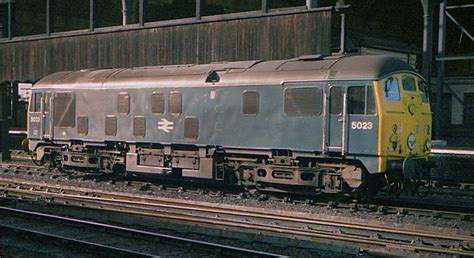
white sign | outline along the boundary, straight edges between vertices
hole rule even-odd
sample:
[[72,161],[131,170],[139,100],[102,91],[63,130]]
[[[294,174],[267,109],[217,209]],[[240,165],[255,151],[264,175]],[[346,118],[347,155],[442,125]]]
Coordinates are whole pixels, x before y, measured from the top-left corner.
[[166,120],[167,119],[160,119],[162,120],[158,122],[158,129],[161,130],[162,130],[167,133],[169,133],[171,132],[169,131],[174,129],[174,122]]
[[18,92],[20,99],[20,101],[28,101],[31,93],[32,84],[30,83],[18,83]]

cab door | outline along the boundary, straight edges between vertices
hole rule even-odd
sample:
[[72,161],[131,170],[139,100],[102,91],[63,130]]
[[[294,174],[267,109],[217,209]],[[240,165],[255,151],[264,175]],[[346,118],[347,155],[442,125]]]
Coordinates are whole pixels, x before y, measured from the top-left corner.
[[345,103],[345,98],[346,94],[345,89],[342,85],[329,85],[328,98],[328,103],[326,111],[327,116],[326,125],[326,151],[339,153],[344,154],[344,147],[346,138]]
[[51,122],[52,96],[51,92],[44,92],[43,94],[42,109],[42,139],[51,139],[52,137],[51,133],[52,131]]
[[376,109],[374,93],[372,85],[367,82],[345,82],[342,84],[335,84],[329,85],[328,96],[328,102],[326,112],[327,116],[326,123],[326,146],[325,150],[336,154],[345,155],[346,153],[357,154],[372,154],[377,153],[378,119]]
[[36,139],[51,139],[51,126],[50,122],[51,116],[50,117],[51,103],[51,92],[33,92],[30,100],[29,113],[29,127],[28,134],[29,138]]
[[346,104],[347,142],[345,147],[345,151],[352,154],[373,155],[377,153],[378,143],[378,119],[373,86],[369,83],[365,83],[361,82],[348,85],[346,99]]
[[40,139],[43,134],[42,111],[42,104],[43,93],[41,92],[32,92],[32,94],[30,98],[29,108],[29,112],[28,137],[32,139]]

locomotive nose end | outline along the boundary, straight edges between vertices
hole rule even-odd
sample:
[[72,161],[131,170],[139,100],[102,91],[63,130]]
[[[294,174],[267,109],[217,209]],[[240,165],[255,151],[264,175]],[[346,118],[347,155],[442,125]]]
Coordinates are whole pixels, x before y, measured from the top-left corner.
[[411,155],[408,155],[404,160],[402,166],[402,172],[404,176],[404,178],[408,179],[412,179],[415,178],[416,174],[416,165],[415,161]]

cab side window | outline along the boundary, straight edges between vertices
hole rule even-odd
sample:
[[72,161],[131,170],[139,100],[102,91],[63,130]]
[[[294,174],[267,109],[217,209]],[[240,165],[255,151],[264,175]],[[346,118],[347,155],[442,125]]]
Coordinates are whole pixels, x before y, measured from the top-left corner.
[[367,101],[367,107],[366,114],[367,114],[371,115],[376,114],[376,105],[375,100],[374,91],[372,86],[368,86],[366,87]]
[[342,96],[342,88],[340,87],[331,87],[330,92],[330,114],[333,115],[338,115],[342,114],[342,107],[343,109],[342,101],[343,103]]
[[351,114],[365,114],[365,87],[349,87],[348,90],[348,113]]
[[419,80],[418,83],[419,88],[423,104],[424,103],[429,103],[428,93],[427,86],[426,82],[422,80]]
[[398,81],[396,78],[388,78],[384,83],[384,95],[386,100],[395,101],[399,101],[400,99],[400,93]]
[[34,93],[31,98],[32,100],[30,101],[32,101],[30,105],[30,112],[40,112],[41,108],[41,101],[42,93]]
[[376,114],[376,108],[374,95],[372,86],[355,86],[348,88],[348,113],[350,114],[367,115],[371,115]]
[[410,77],[404,77],[402,80],[403,88],[404,90],[409,91],[416,91],[416,84],[414,78]]
[[55,127],[65,127],[74,128],[76,120],[76,107],[75,96],[73,92],[62,92],[60,93],[56,93],[53,103],[53,123]]

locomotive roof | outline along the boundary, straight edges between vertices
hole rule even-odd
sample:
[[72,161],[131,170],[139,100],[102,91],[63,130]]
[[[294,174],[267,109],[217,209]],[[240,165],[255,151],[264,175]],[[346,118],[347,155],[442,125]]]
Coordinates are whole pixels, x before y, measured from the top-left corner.
[[376,80],[398,71],[415,72],[413,68],[403,61],[392,57],[380,55],[372,56],[303,56],[296,59],[264,61],[260,60],[216,63],[197,65],[182,65],[143,67],[125,69],[92,69],[76,71],[58,72],[45,77],[35,84],[35,88],[102,88],[162,86],[166,87],[195,86],[211,85],[205,81],[211,76],[218,75],[220,81],[213,83],[217,86],[280,84],[286,82],[294,82],[332,80]]

